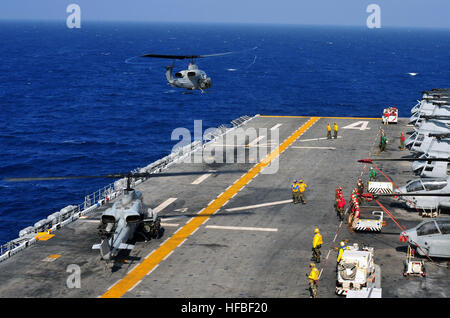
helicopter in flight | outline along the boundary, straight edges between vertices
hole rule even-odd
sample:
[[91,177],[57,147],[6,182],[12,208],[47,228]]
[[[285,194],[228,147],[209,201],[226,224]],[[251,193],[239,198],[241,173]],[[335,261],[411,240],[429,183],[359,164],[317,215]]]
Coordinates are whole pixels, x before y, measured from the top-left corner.
[[223,53],[204,55],[173,55],[151,54],[145,54],[140,57],[149,58],[161,58],[166,59],[179,60],[190,59],[191,61],[188,65],[188,69],[179,71],[173,74],[174,63],[170,66],[166,66],[166,71],[165,75],[168,83],[173,87],[183,88],[191,91],[196,90],[200,90],[202,93],[206,90],[212,87],[212,82],[211,78],[207,76],[206,72],[198,68],[198,67],[195,63],[195,59],[202,58],[232,54],[234,52],[226,52],[228,53]]

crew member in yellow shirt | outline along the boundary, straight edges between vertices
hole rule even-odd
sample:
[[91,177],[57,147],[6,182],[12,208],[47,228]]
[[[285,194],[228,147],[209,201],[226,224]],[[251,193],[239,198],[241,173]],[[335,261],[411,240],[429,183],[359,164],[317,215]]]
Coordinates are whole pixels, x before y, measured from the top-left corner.
[[333,129],[334,131],[334,139],[337,139],[338,131],[338,126],[335,121]]
[[331,135],[331,127],[329,123],[327,123],[327,139],[331,139],[332,138]]
[[323,242],[322,236],[318,228],[315,228],[314,232],[315,234],[312,244],[313,246],[312,251],[313,249],[313,259],[316,261],[314,262],[320,263],[320,256],[321,254],[320,249]]
[[293,203],[295,204],[299,203],[299,184],[296,179],[292,184],[291,187],[293,199]]
[[302,203],[302,204],[306,204],[305,193],[305,191],[307,187],[306,183],[303,182],[303,180],[300,180],[299,185],[299,197]]
[[311,263],[310,266],[310,271],[309,276],[306,274],[308,277],[310,285],[311,293],[313,298],[317,298],[317,287],[319,276],[319,271],[316,267],[314,263]]

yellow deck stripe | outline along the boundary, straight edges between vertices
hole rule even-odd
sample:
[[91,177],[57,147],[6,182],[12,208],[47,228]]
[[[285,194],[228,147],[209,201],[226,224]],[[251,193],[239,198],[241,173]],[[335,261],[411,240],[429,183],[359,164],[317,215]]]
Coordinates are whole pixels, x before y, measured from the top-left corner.
[[203,210],[195,216],[192,220],[179,230],[162,245],[157,249],[148,257],[138,265],[123,278],[114,285],[105,293],[100,297],[105,298],[117,298],[122,296],[141,280],[176,248],[190,235],[217,211],[252,179],[265,167],[285,150],[311,126],[321,118],[318,117],[312,117],[303,125],[273,151],[263,160],[257,164],[238,180],[226,191],[212,202]]
[[[362,119],[371,120],[383,120],[380,118],[374,118],[356,117],[321,117],[319,118],[332,119],[347,119],[364,120]],[[258,117],[273,118],[309,118],[312,116],[285,116],[279,115],[281,116],[275,115],[261,115]]]

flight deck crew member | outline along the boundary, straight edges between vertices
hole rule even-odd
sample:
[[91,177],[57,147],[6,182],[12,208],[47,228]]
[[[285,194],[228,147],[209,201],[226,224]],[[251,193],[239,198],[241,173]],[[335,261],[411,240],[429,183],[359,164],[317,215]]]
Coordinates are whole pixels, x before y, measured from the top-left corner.
[[382,135],[380,139],[380,152],[385,151],[386,149],[386,147],[387,139],[385,135]]
[[344,218],[344,210],[346,203],[346,202],[344,198],[342,192],[341,194],[337,204],[337,211],[339,214],[341,220],[345,219]]
[[317,298],[317,287],[319,276],[319,271],[316,267],[314,263],[311,263],[310,266],[310,271],[309,276],[306,274],[308,277],[310,285],[311,293],[311,295],[313,298]]
[[340,197],[342,194],[342,187],[338,187],[335,191],[335,203],[334,205],[336,212],[338,211],[337,208],[338,201]]
[[331,127],[329,123],[327,123],[327,139],[331,139],[332,138],[331,135]]
[[334,139],[337,139],[338,131],[338,126],[335,121],[333,129],[334,131]]
[[300,180],[299,187],[299,197],[302,203],[302,204],[306,204],[305,193],[305,191],[307,187],[306,183],[303,182],[303,180]]
[[300,186],[296,179],[291,186],[293,199],[293,203],[295,204],[299,203],[299,194]]
[[344,250],[348,250],[348,248],[345,243],[346,242],[342,241],[340,243],[340,247],[337,258],[337,264],[339,264],[342,258],[342,255]]
[[384,125],[388,125],[388,122],[390,114],[389,110],[385,110],[387,111],[384,113],[383,119],[383,123]]
[[376,179],[376,173],[374,169],[372,168],[374,167],[371,167],[369,173],[369,181],[372,181]]
[[357,187],[358,191],[358,195],[360,199],[360,202],[363,203],[364,201],[364,199],[362,195],[364,192],[364,184],[361,179],[360,177],[358,180]]
[[401,132],[400,141],[400,149],[402,152],[405,148],[405,137],[403,131]]
[[313,249],[313,258],[315,262],[320,263],[320,257],[321,253],[320,250],[321,246],[323,243],[322,236],[318,228],[315,228],[314,233],[315,233],[312,244],[313,246],[312,251]]

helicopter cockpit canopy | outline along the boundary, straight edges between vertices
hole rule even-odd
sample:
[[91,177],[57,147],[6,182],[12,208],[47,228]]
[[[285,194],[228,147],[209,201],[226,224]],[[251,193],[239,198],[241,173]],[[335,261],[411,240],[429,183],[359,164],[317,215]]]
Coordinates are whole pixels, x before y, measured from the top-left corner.
[[425,190],[428,191],[439,190],[444,188],[447,184],[447,180],[445,179],[420,179],[412,181],[406,185],[406,191],[409,192],[413,192]]

